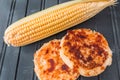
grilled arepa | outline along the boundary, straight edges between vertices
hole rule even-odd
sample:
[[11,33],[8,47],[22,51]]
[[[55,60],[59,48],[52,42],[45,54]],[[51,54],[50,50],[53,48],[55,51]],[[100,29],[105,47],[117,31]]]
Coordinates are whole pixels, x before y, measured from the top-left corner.
[[103,72],[108,65],[111,65],[112,59],[112,52],[109,47],[107,40],[105,39],[103,35],[98,32],[93,31],[89,29],[77,29],[75,30],[69,30],[66,35],[62,38],[60,46],[61,46],[60,52],[60,56],[67,65],[72,69],[78,69],[78,70],[80,74],[80,75],[88,77],[93,76],[95,76]]
[[60,47],[60,41],[58,40],[53,40],[49,42],[44,44],[35,54],[34,57],[34,63],[35,67],[34,69],[37,75],[40,80],[74,80],[78,78],[79,74],[79,72],[78,72],[74,69],[70,69],[62,60],[60,57],[60,51],[59,53]]

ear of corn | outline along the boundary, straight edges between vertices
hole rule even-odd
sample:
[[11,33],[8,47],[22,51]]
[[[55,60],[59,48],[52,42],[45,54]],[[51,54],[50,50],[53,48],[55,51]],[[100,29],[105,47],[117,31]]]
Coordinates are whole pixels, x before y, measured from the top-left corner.
[[95,0],[73,0],[75,1],[71,1],[61,4],[57,5],[47,9],[34,14],[24,18],[14,23],[7,28],[4,35],[4,41],[8,44],[12,45],[13,46],[23,46],[34,42],[45,38],[52,35],[69,28],[85,21],[90,18],[94,16],[102,10],[107,7],[114,4],[115,3],[114,1],[102,0],[101,1]]

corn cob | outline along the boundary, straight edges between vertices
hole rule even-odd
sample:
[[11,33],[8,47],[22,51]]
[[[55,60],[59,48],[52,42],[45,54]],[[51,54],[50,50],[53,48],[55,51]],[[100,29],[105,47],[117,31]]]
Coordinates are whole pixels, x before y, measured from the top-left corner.
[[52,7],[36,13],[26,17],[14,23],[7,28],[4,35],[4,41],[9,45],[16,46],[23,46],[34,42],[45,38],[52,35],[69,28],[85,21],[94,16],[102,10],[107,7],[111,5],[114,5],[115,1],[101,0],[75,0],[67,2],[66,2]]

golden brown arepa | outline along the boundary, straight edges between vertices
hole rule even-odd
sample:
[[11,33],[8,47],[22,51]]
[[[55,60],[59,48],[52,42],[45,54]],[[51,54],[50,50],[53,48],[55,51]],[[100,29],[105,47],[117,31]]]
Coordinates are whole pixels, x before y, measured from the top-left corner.
[[98,32],[90,30],[91,29],[83,29],[85,28],[81,29],[69,30],[66,35],[62,38],[60,46],[61,46],[60,52],[60,56],[65,63],[66,63],[69,68],[73,69],[77,69],[79,71],[80,75],[88,77],[93,76],[95,76],[101,73],[105,70],[108,65],[111,65],[112,59],[112,52],[109,47],[107,40],[105,39],[103,35]]
[[78,72],[74,69],[70,69],[62,60],[60,57],[60,50],[59,52],[60,48],[60,41],[58,40],[51,40],[53,41],[48,41],[50,42],[46,43],[35,53],[34,58],[34,63],[35,67],[34,69],[37,75],[40,80],[74,80],[78,78],[79,76],[79,72]]

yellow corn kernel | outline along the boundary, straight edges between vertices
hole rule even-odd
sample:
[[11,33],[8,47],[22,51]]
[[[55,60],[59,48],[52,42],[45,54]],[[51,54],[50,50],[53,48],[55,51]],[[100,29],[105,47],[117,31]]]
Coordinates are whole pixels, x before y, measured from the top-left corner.
[[62,4],[57,5],[39,12],[36,13],[32,15],[26,17],[14,23],[7,28],[4,35],[4,40],[8,45],[17,46],[23,46],[34,42],[45,38],[52,35],[69,28],[85,21],[94,16],[102,10],[107,7],[114,4],[115,2],[116,1],[100,0],[74,0],[72,1],[66,2]]

